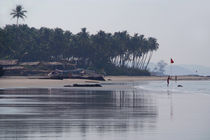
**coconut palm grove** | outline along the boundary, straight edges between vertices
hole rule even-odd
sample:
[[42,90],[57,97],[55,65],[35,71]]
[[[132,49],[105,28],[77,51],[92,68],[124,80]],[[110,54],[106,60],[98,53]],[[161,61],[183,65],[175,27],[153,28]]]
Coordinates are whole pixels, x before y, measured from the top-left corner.
[[82,28],[80,32],[74,34],[70,31],[65,31],[60,28],[50,29],[52,28],[42,27],[39,29],[29,26],[25,24],[18,24],[18,19],[26,17],[24,13],[26,13],[26,10],[23,10],[23,7],[17,6],[11,14],[13,18],[17,18],[17,24],[7,25],[0,29],[0,59],[17,59],[21,62],[48,61],[46,62],[55,61],[61,62],[64,61],[68,61],[78,66],[76,67],[93,69],[97,71],[103,71],[111,75],[149,75],[148,69],[148,65],[151,59],[153,52],[157,50],[159,45],[156,38],[150,37],[146,38],[144,35],[138,34],[131,35],[126,31],[119,31],[112,33],[108,33],[104,31],[100,30],[95,34],[90,34],[86,28]]

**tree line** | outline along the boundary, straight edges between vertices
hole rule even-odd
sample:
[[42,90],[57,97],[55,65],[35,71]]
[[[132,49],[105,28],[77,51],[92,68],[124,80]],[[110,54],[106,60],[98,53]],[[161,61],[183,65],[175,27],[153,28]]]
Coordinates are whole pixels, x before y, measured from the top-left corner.
[[102,70],[103,69],[109,71],[113,68],[117,69],[122,68],[131,68],[141,70],[147,70],[147,67],[151,59],[153,52],[158,49],[158,44],[156,39],[152,37],[147,38],[143,35],[135,34],[131,35],[126,31],[111,33],[107,33],[101,30],[94,34],[89,33],[86,28],[82,28],[80,32],[75,34],[69,31],[65,31],[59,28],[52,29],[44,27],[37,29],[33,27],[29,27],[26,25],[7,25],[3,28],[0,28],[0,59],[18,59],[23,62],[40,61],[70,61],[77,64],[78,66],[86,68],[91,67],[98,70]]

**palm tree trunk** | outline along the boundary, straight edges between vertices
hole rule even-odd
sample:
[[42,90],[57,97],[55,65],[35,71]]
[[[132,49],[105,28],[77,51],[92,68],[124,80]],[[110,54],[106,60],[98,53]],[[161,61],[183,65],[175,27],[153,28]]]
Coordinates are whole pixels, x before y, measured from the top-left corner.
[[145,55],[144,53],[143,53],[140,60],[140,69],[142,69],[143,62]]
[[152,57],[153,51],[150,51],[150,55],[146,65],[145,67],[145,71],[146,70],[150,61]]
[[19,18],[17,16],[17,23],[16,23],[18,27],[18,20]]
[[147,59],[148,53],[149,52],[147,52],[143,61],[142,69],[145,69],[145,63]]

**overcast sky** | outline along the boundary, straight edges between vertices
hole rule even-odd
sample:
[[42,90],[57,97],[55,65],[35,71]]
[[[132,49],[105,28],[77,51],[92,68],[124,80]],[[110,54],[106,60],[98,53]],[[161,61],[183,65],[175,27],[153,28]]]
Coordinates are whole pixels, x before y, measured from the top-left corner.
[[157,62],[164,59],[168,64],[171,57],[172,57],[176,64],[195,64],[207,66],[210,66],[210,0],[0,0],[0,27],[3,27],[7,24],[15,24],[16,20],[11,18],[10,13],[12,8],[13,10],[17,4],[21,4],[28,11],[26,20],[19,23],[29,24],[27,26],[39,28],[43,26],[51,28],[59,27],[65,30],[69,30],[74,33],[76,33],[80,31],[82,27],[86,27],[89,32],[93,34],[97,33],[97,31],[102,30],[113,33],[114,32],[127,30],[132,35],[135,33],[143,34],[147,37],[155,37],[160,45],[158,51],[154,55],[151,62]]

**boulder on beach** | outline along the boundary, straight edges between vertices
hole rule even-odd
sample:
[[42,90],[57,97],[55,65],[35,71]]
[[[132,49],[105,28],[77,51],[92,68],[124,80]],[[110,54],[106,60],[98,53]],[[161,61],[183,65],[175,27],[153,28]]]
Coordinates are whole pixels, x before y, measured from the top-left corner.
[[74,84],[72,85],[64,85],[64,87],[102,87],[101,84]]
[[177,87],[184,87],[181,85],[177,85]]

